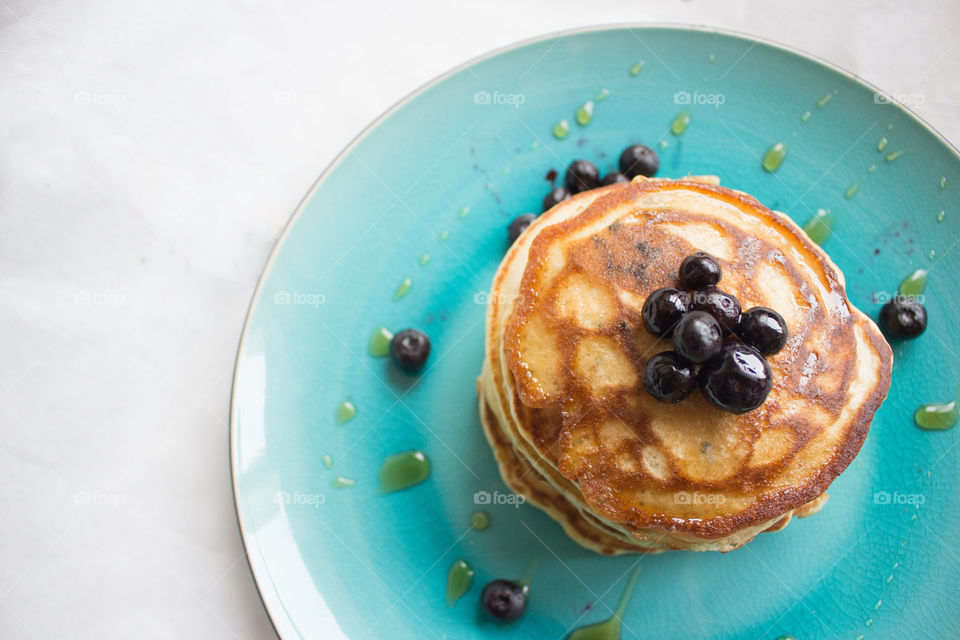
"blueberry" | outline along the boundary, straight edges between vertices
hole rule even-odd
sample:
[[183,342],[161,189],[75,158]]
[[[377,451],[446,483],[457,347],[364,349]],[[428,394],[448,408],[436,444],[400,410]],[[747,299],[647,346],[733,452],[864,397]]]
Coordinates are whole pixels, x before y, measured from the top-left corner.
[[500,579],[496,579],[487,584],[482,591],[481,600],[484,607],[495,619],[502,621],[514,621],[524,614],[527,603],[527,594],[526,589],[516,582]]
[[712,315],[703,311],[692,311],[685,314],[676,327],[673,335],[675,351],[682,357],[694,363],[700,363],[708,360],[720,352],[723,342],[723,334],[720,326]]
[[543,211],[547,211],[557,204],[570,198],[572,194],[566,187],[560,186],[552,190],[544,199],[542,203],[542,207]]
[[609,185],[619,183],[625,183],[630,181],[625,175],[621,173],[616,171],[612,171],[603,178],[601,182],[602,185]]
[[643,145],[638,144],[626,148],[622,153],[619,159],[619,167],[621,172],[630,179],[640,175],[647,177],[652,177],[657,173],[659,166],[659,159],[655,151]]
[[508,227],[508,238],[509,244],[513,244],[516,240],[530,225],[537,217],[535,214],[529,213],[525,213],[518,216],[512,220]]
[[700,374],[701,390],[708,400],[719,408],[732,413],[741,414],[755,409],[763,404],[772,387],[772,372],[769,365],[761,353],[753,347],[740,343],[727,343],[719,354],[703,365]]
[[689,304],[689,297],[687,293],[668,287],[655,290],[645,300],[642,309],[642,318],[647,329],[656,336],[667,336],[674,328],[688,310]]
[[575,193],[592,189],[599,185],[599,176],[597,168],[593,163],[585,160],[576,160],[569,166],[565,176],[565,182],[570,192]]
[[691,309],[694,310],[707,312],[717,320],[726,333],[736,333],[739,326],[741,314],[741,306],[735,297],[720,290],[713,285],[698,291],[694,291],[691,295]]
[[644,375],[644,384],[648,392],[656,399],[668,403],[675,403],[687,397],[697,387],[697,378],[692,365],[672,351],[666,351],[653,356],[647,363]]
[[738,334],[742,341],[749,345],[754,347],[762,354],[766,356],[776,354],[785,346],[788,335],[787,327],[784,320],[780,314],[770,308],[759,306],[750,309],[741,316]]
[[409,373],[416,373],[423,367],[430,353],[431,346],[429,337],[422,332],[414,329],[406,329],[395,334],[390,343],[390,351],[391,359],[398,368]]
[[708,254],[704,252],[698,252],[684,258],[678,270],[678,279],[680,288],[688,290],[699,290],[718,283],[723,275],[720,265]]
[[927,314],[924,306],[913,297],[897,296],[882,307],[880,314],[882,323],[888,334],[897,338],[914,338],[925,331],[927,323]]

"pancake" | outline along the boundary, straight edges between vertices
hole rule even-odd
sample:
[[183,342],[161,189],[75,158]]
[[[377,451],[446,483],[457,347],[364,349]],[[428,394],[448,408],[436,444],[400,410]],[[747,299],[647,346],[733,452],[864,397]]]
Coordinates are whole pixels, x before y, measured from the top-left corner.
[[[559,521],[575,541],[604,554],[682,549],[727,551],[745,544],[759,532],[779,530],[794,516],[810,515],[824,505],[826,488],[852,461],[889,386],[892,354],[875,325],[847,301],[841,271],[792,221],[746,195],[717,185],[715,179],[637,180],[580,193],[541,215],[511,247],[494,277],[487,314],[485,361],[478,385],[482,422],[506,483]],[[768,359],[775,383],[763,406],[742,416],[720,411],[698,393],[677,404],[659,403],[644,391],[642,377],[647,358],[672,346],[645,331],[639,312],[648,293],[674,284],[681,260],[697,250],[711,253],[724,269],[720,287],[738,298],[744,309],[760,305],[776,309],[785,319],[791,336],[784,350]]]

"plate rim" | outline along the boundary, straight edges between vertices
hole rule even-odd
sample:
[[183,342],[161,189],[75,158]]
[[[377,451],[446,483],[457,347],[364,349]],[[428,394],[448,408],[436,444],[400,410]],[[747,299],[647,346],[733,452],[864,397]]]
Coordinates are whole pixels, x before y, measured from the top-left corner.
[[[500,46],[468,59],[423,83],[393,103],[352,137],[316,178],[290,215],[277,237],[262,267],[246,310],[236,350],[230,391],[228,432],[231,484],[234,512],[246,563],[264,611],[277,637],[284,639],[296,632],[296,626],[288,614],[280,617],[285,610],[278,596],[266,596],[261,581],[268,580],[269,573],[258,557],[251,557],[249,552],[254,543],[248,537],[238,499],[238,374],[253,311],[260,299],[266,278],[286,241],[295,222],[301,215],[319,187],[327,177],[353,150],[366,136],[401,108],[434,86],[474,65],[509,51],[540,42],[575,35],[608,31],[661,29],[685,32],[704,32],[718,34],[766,45],[813,61],[828,68],[873,91],[886,94],[882,89],[853,72],[826,59],[772,39],[742,31],[703,24],[688,24],[677,22],[654,22],[603,23],[559,30],[529,37]],[[960,149],[923,118],[901,102],[894,100],[889,103],[909,117],[939,140],[960,162]],[[276,597],[275,601],[268,602],[268,597]]]

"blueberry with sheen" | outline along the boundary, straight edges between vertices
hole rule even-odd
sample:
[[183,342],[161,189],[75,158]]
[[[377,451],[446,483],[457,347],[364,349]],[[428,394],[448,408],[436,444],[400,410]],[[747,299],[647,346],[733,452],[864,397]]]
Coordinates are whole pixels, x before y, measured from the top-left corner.
[[688,310],[689,304],[689,295],[674,288],[667,287],[653,291],[644,302],[641,312],[644,323],[648,331],[658,336],[665,336],[669,334]]
[[530,225],[537,217],[535,214],[529,213],[525,213],[518,216],[512,220],[508,227],[508,238],[509,244],[513,244],[516,240]]
[[550,191],[544,199],[542,203],[542,210],[547,211],[557,204],[570,198],[572,194],[570,192],[565,186],[559,186]]
[[515,582],[501,579],[496,579],[487,584],[482,591],[481,600],[484,607],[489,614],[499,621],[514,621],[524,614],[527,603],[527,594],[525,589],[519,584]]
[[690,395],[697,386],[697,377],[693,365],[672,351],[666,351],[655,355],[647,363],[644,374],[644,385],[648,392],[656,399],[667,403],[676,403]]
[[595,188],[599,183],[599,175],[597,167],[591,162],[581,159],[571,163],[567,170],[565,177],[565,183],[571,193],[577,193]]
[[718,321],[726,333],[736,333],[739,325],[741,314],[741,306],[735,297],[720,290],[714,286],[709,286],[701,290],[691,293],[691,302],[690,309],[707,312]]
[[720,352],[723,345],[723,333],[720,326],[712,315],[703,311],[689,311],[680,321],[675,328],[673,337],[675,352],[690,362],[699,363],[705,362]]
[[719,354],[705,363],[700,371],[700,386],[705,397],[713,404],[719,408],[732,413],[739,414],[754,410],[763,404],[772,387],[772,370],[761,353],[749,345],[733,342],[725,345]]
[[913,297],[897,296],[882,307],[880,315],[881,323],[888,334],[897,338],[913,338],[923,333],[927,325],[927,314],[924,306]]
[[609,173],[602,179],[601,184],[605,186],[614,184],[619,183],[625,183],[630,181],[624,174],[617,171],[613,171]]
[[688,290],[699,290],[718,283],[722,276],[722,271],[720,266],[713,257],[704,252],[698,252],[684,258],[678,270],[678,281],[680,288]]
[[788,336],[787,328],[783,317],[771,308],[759,306],[750,309],[742,314],[738,331],[738,335],[743,342],[754,347],[765,356],[776,354],[785,346]]
[[431,345],[429,337],[424,333],[415,329],[406,329],[395,334],[390,343],[390,353],[392,361],[399,369],[411,373],[415,373],[422,369],[431,351]]
[[619,164],[620,172],[631,179],[639,175],[650,177],[654,176],[657,172],[659,168],[659,158],[655,151],[643,145],[638,144],[626,148],[622,153],[619,159]]

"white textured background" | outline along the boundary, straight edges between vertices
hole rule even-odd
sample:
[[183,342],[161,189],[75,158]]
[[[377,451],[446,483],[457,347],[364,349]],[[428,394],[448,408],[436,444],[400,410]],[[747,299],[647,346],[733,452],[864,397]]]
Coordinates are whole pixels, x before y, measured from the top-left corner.
[[208,0],[35,2],[0,0],[0,586],[0,638],[260,638],[273,636],[251,581],[236,529],[228,469],[227,414],[234,353],[248,300],[275,237],[316,176],[361,128],[412,89],[462,61],[513,41],[568,27],[623,21],[671,21],[726,27],[778,40],[827,59],[892,93],[914,96],[916,110],[951,141],[960,142],[960,2],[862,0],[590,2],[537,1],[283,2]]

